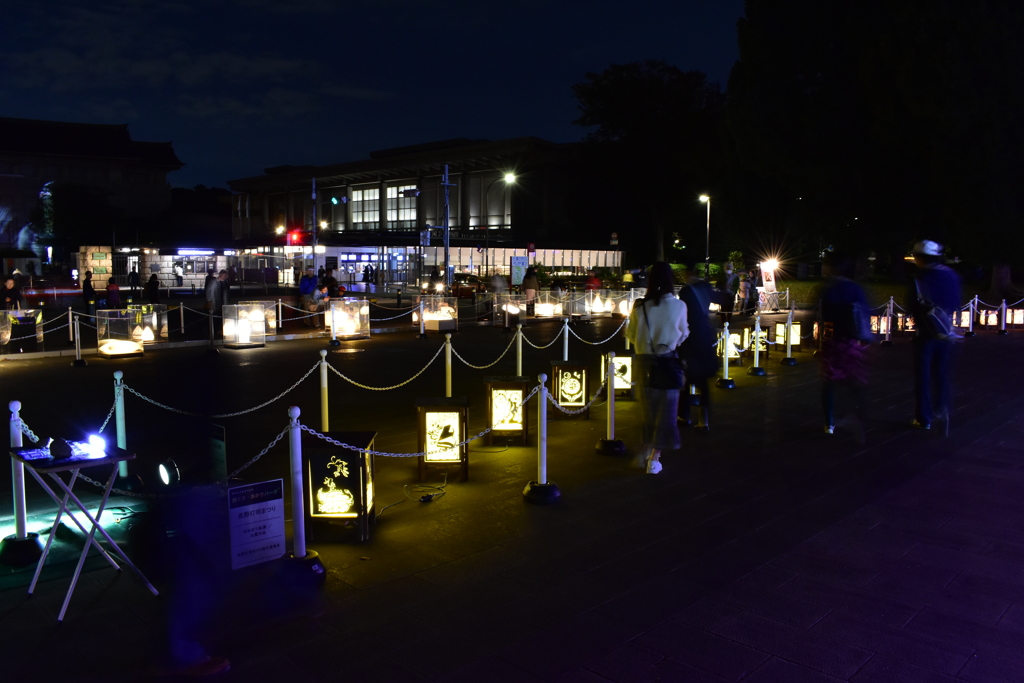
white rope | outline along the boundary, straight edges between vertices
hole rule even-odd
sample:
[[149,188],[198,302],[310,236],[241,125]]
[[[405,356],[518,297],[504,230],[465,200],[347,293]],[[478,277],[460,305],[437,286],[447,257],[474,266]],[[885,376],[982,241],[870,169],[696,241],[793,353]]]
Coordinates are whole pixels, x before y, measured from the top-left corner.
[[[543,346],[539,346],[534,344],[524,335],[522,335],[523,339],[531,346],[536,349],[544,349],[549,347],[553,345],[561,336],[563,332],[561,330],[557,336],[549,343]],[[563,327],[567,327],[564,324]]]
[[127,385],[123,385],[128,391],[142,399],[156,406],[182,415],[200,417],[207,417],[213,419],[225,418],[238,416],[250,413],[260,409],[282,398],[293,390],[314,372],[318,368],[320,363],[318,362],[289,388],[277,396],[255,407],[248,409],[231,413],[211,415],[204,415],[174,408],[158,402],[140,393]]
[[399,388],[408,384],[417,378],[430,367],[444,349],[444,345],[442,345],[428,363],[418,372],[406,381],[396,385],[385,387],[375,387],[362,384],[346,376],[328,363],[328,367],[336,374],[343,379],[356,386],[363,389],[375,391],[385,391]]
[[586,344],[595,346],[603,344],[614,339],[628,322],[628,318],[623,320],[619,327],[607,338],[599,342],[591,342],[586,340],[581,337],[570,327],[568,328],[570,333],[578,339]]
[[515,341],[515,337],[513,336],[505,350],[501,354],[495,361],[489,364],[480,366],[474,365],[465,360],[453,347],[452,350],[453,354],[461,361],[468,366],[474,369],[485,369],[493,366],[499,362],[508,352]]

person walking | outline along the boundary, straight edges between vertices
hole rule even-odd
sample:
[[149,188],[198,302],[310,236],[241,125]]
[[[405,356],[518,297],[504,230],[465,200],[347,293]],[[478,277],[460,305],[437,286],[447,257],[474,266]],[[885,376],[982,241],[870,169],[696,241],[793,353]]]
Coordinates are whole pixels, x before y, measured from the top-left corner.
[[720,303],[721,309],[720,316],[723,322],[731,322],[732,314],[735,304],[735,300],[739,287],[739,276],[734,272],[734,268],[732,262],[728,262],[723,265],[723,271],[717,282],[717,287],[720,291]]
[[156,305],[160,303],[160,285],[157,274],[153,272],[147,282],[145,288],[148,301],[151,305]]
[[106,289],[106,305],[108,309],[117,309],[121,308],[121,301],[119,285],[116,282],[114,277],[109,277]]
[[525,272],[522,284],[522,288],[526,299],[527,314],[532,316],[534,309],[534,305],[539,289],[539,284],[535,267],[529,266]]
[[130,290],[130,298],[134,301],[136,293],[140,286],[140,276],[135,267],[133,267],[129,273],[128,278],[128,283]]
[[936,313],[933,308],[942,309],[938,314],[950,318],[960,308],[961,284],[959,276],[945,264],[941,245],[931,240],[923,240],[915,244],[912,253],[917,270],[912,288],[908,289],[907,299],[910,311],[916,322],[916,334],[912,341],[916,404],[916,413],[913,425],[921,429],[930,429],[934,418],[942,419],[948,435],[951,391],[950,373],[953,360],[955,337],[931,328],[927,323],[928,313]]
[[659,260],[649,268],[646,295],[633,306],[624,334],[635,348],[635,374],[643,419],[641,448],[637,458],[646,462],[647,474],[658,474],[663,470],[660,458],[663,451],[678,449],[681,443],[677,422],[680,389],[656,389],[648,386],[647,376],[655,356],[674,355],[676,349],[689,335],[686,304],[675,296],[673,274],[670,265]]
[[13,277],[7,277],[2,288],[0,291],[0,310],[6,310],[11,311],[21,309],[24,298],[16,281]]
[[[709,317],[709,308],[714,290],[709,283],[698,277],[694,263],[687,263],[687,284],[680,290],[679,297],[686,305],[689,334],[678,349],[679,355],[686,363],[686,383],[683,388],[678,407],[678,419],[683,424],[691,424],[690,416],[691,404],[700,407],[699,418],[695,426],[698,431],[710,432],[710,396],[708,380],[716,374],[718,365],[715,349],[716,334]],[[692,403],[691,395],[699,402]],[[692,394],[692,388],[697,390],[698,394]]]
[[820,351],[816,354],[821,380],[821,404],[824,420],[824,433],[833,434],[835,430],[834,412],[837,386],[845,386],[852,397],[857,421],[857,440],[862,443],[866,408],[865,389],[867,382],[867,354],[871,337],[867,300],[863,289],[854,280],[854,260],[843,252],[831,252],[823,260],[823,273],[826,278],[819,292],[819,321],[822,337]]

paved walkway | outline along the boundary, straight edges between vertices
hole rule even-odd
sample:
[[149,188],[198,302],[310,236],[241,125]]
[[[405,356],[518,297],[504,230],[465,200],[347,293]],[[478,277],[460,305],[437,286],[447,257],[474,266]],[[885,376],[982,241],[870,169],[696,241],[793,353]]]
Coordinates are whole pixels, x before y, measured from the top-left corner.
[[[560,485],[564,499],[552,506],[527,506],[520,492],[537,471],[533,448],[474,446],[468,483],[449,482],[446,496],[428,504],[407,501],[383,511],[369,543],[311,543],[330,571],[324,591],[312,602],[285,589],[265,568],[233,573],[211,601],[206,644],[234,664],[223,680],[575,682],[678,681],[1017,681],[1024,677],[1024,498],[1021,494],[1024,417],[1022,334],[983,335],[964,343],[957,367],[951,436],[913,430],[908,339],[875,351],[870,416],[862,446],[853,424],[841,421],[833,437],[821,433],[816,370],[805,352],[796,367],[781,367],[773,353],[767,379],[736,372],[736,390],[715,390],[712,433],[684,432],[684,449],[664,457],[665,471],[653,477],[631,468],[629,459],[597,456],[593,447],[606,428],[600,407],[589,420],[557,418],[548,424],[550,477]],[[138,680],[150,664],[160,638],[163,599],[154,599],[131,577],[101,567],[87,573],[63,625],[53,625],[67,579],[47,580],[29,601],[19,589],[0,592],[0,619],[6,642],[5,666],[32,680]],[[319,341],[278,343],[261,350],[208,357],[193,349],[171,350],[124,366],[126,381],[144,393],[189,405],[206,401],[224,411],[253,403],[291,383],[318,358]],[[341,390],[332,395],[331,426],[378,430],[378,449],[416,450],[413,398],[443,387],[443,373],[434,365],[417,382],[394,393]],[[90,408],[71,402],[89,386],[108,396],[111,365],[95,362],[75,376],[64,359],[5,363],[3,400],[25,400],[27,421],[35,427],[46,419],[31,405],[40,386],[67,392],[64,420],[92,424],[110,407],[98,398]],[[383,386],[411,376],[433,353],[441,340],[391,334],[341,349],[329,359],[344,374]],[[286,403],[302,405],[306,422],[317,427],[317,386],[309,382],[229,435],[231,467],[245,461],[280,430]],[[160,410],[137,401],[129,405],[130,446],[150,460],[168,440]],[[377,496],[381,507],[404,499],[403,486],[415,483],[413,461],[378,458]],[[461,330],[454,347],[472,363],[494,360],[510,339],[495,328]],[[455,391],[482,405],[482,373],[459,367]],[[247,471],[250,481],[282,476],[283,456],[275,450]],[[620,400],[617,423],[631,445],[638,435],[637,404]],[[534,377],[558,351],[560,342],[546,352],[527,348],[527,373]],[[578,327],[581,337],[597,341],[615,329],[612,323]],[[622,346],[591,347],[574,342],[573,351],[596,365],[596,353]],[[535,343],[542,344],[558,330],[553,325],[530,328]],[[471,415],[471,429],[484,426],[479,409]],[[511,374],[507,356],[492,374]],[[40,656],[54,642],[61,656]]]

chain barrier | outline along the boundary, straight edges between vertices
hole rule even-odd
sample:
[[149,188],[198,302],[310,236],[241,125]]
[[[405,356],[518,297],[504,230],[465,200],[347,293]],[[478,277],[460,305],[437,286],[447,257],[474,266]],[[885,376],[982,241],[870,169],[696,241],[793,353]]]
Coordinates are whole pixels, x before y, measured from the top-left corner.
[[[443,453],[460,448],[484,436],[493,430],[494,426],[489,426],[475,435],[468,438],[449,448],[442,450],[411,453],[399,453],[369,450],[358,447],[336,440],[300,423],[300,428],[314,436],[335,446],[358,452],[364,452],[376,456],[405,458],[410,457],[420,457],[436,453]],[[539,384],[519,403],[519,409],[528,402],[539,390]]]
[[397,319],[405,316],[410,314],[412,311],[406,311],[398,315],[390,318],[376,319],[370,318],[370,322],[384,322]]
[[27,425],[23,420],[19,419],[20,427],[20,431],[28,437],[33,443],[39,443],[39,438]]
[[284,397],[293,390],[319,368],[320,363],[318,362],[289,388],[277,396],[255,407],[248,409],[231,413],[210,415],[204,415],[174,408],[158,402],[144,395],[127,385],[123,385],[127,390],[141,399],[161,408],[186,416],[197,417],[204,417],[212,419],[219,419],[238,416],[257,411]]
[[417,303],[411,305],[407,307],[399,307],[385,306],[381,304],[374,302],[370,301],[369,305],[390,310],[395,310],[410,311],[416,308],[420,305]]
[[513,336],[508,345],[498,358],[493,362],[489,364],[480,366],[474,365],[465,360],[453,347],[452,352],[458,359],[471,368],[479,370],[485,369],[496,365],[508,353],[515,341],[515,337]]
[[578,415],[590,409],[606,385],[607,379],[605,378],[593,396],[588,403],[577,410],[570,410],[559,405],[553,395],[553,392],[548,392],[548,399],[558,410],[567,415]]
[[124,384],[123,383],[117,386],[117,392],[115,396],[115,399],[106,417],[97,433],[101,435],[115,412],[118,400],[123,396]]
[[274,447],[288,432],[290,428],[290,424],[280,432],[274,440],[259,453],[248,461],[243,465],[227,476],[229,480],[234,478],[257,461]]
[[399,388],[408,384],[417,378],[430,367],[444,349],[444,345],[442,345],[428,363],[417,373],[407,380],[399,384],[387,387],[375,387],[359,383],[344,375],[329,363],[328,366],[333,372],[346,381],[360,388],[375,391],[385,391]]
[[[524,335],[522,335],[523,340],[527,342],[530,346],[536,349],[545,349],[551,346],[558,341],[561,336],[562,332],[561,330],[560,333],[549,343],[543,346],[539,346],[534,344]],[[563,328],[568,326],[563,324]]]
[[581,337],[570,327],[568,328],[570,333],[585,344],[596,346],[606,343],[616,337],[628,322],[628,318],[625,319],[611,336],[599,342],[591,342],[586,340]]

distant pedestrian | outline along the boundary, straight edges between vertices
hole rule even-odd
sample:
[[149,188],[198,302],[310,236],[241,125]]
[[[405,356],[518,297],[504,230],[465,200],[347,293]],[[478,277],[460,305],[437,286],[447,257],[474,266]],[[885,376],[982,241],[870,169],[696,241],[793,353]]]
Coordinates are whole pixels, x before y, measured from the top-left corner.
[[106,305],[108,309],[118,309],[122,306],[121,301],[119,285],[116,282],[114,277],[109,277],[106,289]]
[[855,415],[859,422],[856,426],[858,441],[862,441],[866,407],[865,388],[867,384],[867,356],[871,336],[867,302],[864,290],[853,280],[854,260],[843,252],[829,252],[823,263],[823,273],[826,278],[819,292],[819,325],[822,337],[820,350],[816,355],[822,382],[821,391],[821,403],[824,419],[824,433],[833,434],[835,430],[834,412],[837,386],[845,386],[853,399]]
[[634,370],[643,418],[641,447],[637,458],[645,461],[647,474],[657,474],[662,471],[660,457],[663,450],[677,450],[680,446],[680,437],[677,422],[680,389],[656,389],[647,385],[647,372],[654,362],[654,356],[675,355],[676,349],[689,335],[686,304],[675,296],[672,268],[666,262],[656,262],[650,267],[646,295],[635,303],[626,326],[625,337],[635,346]]
[[696,397],[699,415],[695,428],[703,432],[710,431],[710,396],[708,380],[716,374],[718,365],[715,349],[716,334],[709,317],[709,309],[712,297],[712,287],[708,282],[699,278],[694,263],[688,263],[686,285],[679,291],[679,298],[686,304],[689,333],[678,349],[679,355],[687,364],[685,385],[679,398],[678,417],[683,424],[690,424],[691,400],[691,386],[697,390]]
[[93,276],[92,272],[87,270],[84,275],[84,279],[82,283],[83,301],[85,302],[87,310],[90,315],[95,315],[97,295],[93,285]]
[[922,240],[913,247],[913,258],[918,271],[914,278],[914,286],[908,289],[907,299],[910,310],[916,322],[916,335],[913,340],[916,411],[914,425],[922,429],[930,429],[934,418],[942,420],[948,433],[951,406],[951,387],[950,374],[954,353],[955,337],[947,336],[929,328],[925,312],[934,307],[941,309],[941,315],[950,318],[960,308],[961,284],[959,276],[945,264],[941,245],[929,240]]
[[529,266],[525,272],[522,284],[522,288],[525,296],[528,315],[532,315],[534,310],[534,303],[536,299],[539,288],[539,284],[535,267]]
[[146,293],[148,301],[151,305],[156,305],[160,303],[160,285],[157,274],[153,272],[147,282],[146,287]]
[[8,277],[5,281],[2,289],[0,289],[0,309],[9,311],[21,309],[24,298],[16,281],[13,277]]
[[717,288],[719,291],[719,303],[721,307],[720,316],[723,322],[731,322],[732,312],[734,311],[736,294],[739,288],[739,276],[734,271],[734,266],[730,261],[723,265],[723,271],[717,282]]
[[182,288],[183,284],[183,279],[184,271],[183,267],[180,263],[176,263],[173,267],[173,271],[176,279],[177,286]]
[[339,296],[339,284],[334,274],[336,270],[332,269],[327,269],[320,283],[328,288],[328,296],[335,297]]
[[595,271],[591,269],[588,272],[584,285],[586,291],[599,290],[602,286],[601,280],[597,276]]
[[140,285],[140,277],[137,269],[133,267],[128,276],[128,282],[132,299],[134,300],[136,293]]

